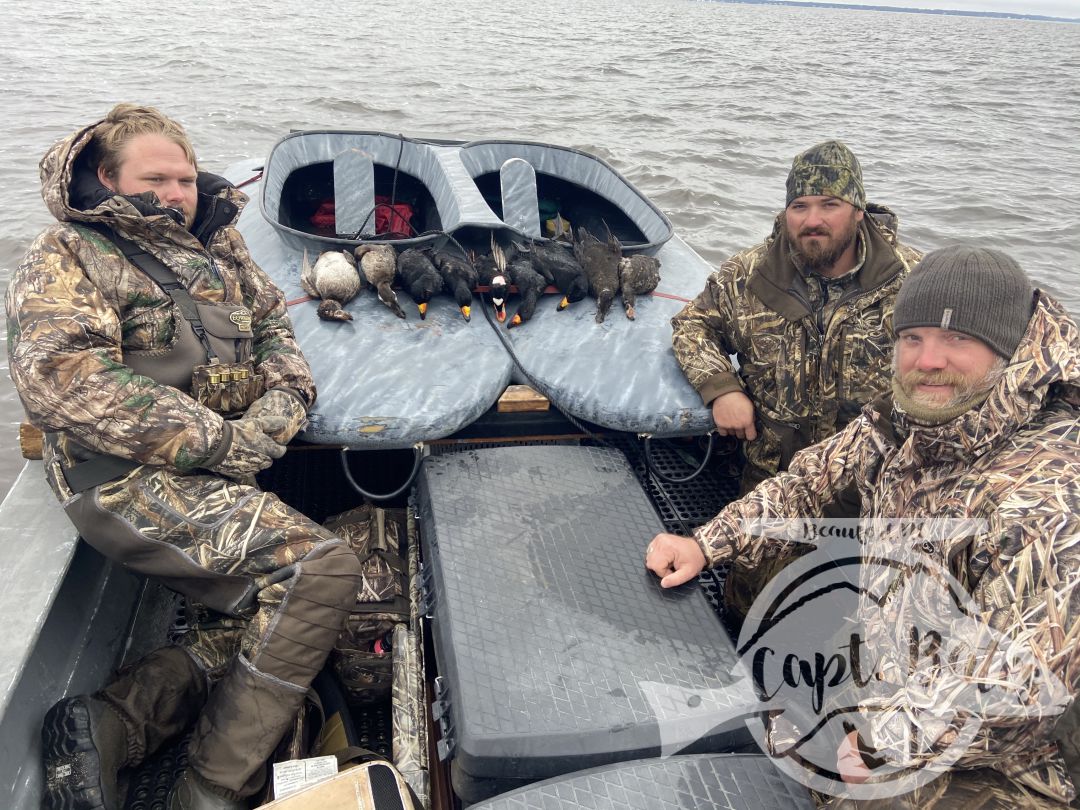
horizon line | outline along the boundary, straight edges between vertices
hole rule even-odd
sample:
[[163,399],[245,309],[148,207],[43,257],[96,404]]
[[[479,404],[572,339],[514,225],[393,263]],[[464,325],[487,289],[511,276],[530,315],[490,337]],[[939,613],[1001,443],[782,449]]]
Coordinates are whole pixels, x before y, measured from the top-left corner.
[[1061,17],[1041,14],[1032,14],[1020,12],[922,8],[884,5],[875,3],[848,3],[831,0],[707,0],[711,2],[720,2],[762,5],[780,5],[802,7],[819,7],[929,14],[984,17],[1070,23],[1080,23],[1080,18]]

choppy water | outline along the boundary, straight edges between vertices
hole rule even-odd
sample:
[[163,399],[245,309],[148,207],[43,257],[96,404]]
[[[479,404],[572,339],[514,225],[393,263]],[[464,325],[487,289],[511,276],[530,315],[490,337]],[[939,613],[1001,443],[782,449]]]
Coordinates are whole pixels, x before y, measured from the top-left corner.
[[[901,215],[903,238],[924,249],[970,239],[1011,252],[1041,284],[1056,291],[1074,313],[1080,312],[1076,275],[1080,257],[1080,25],[899,13],[657,0],[510,2],[345,0],[308,4],[271,0],[153,4],[131,0],[69,0],[5,6],[0,34],[0,80],[5,126],[0,142],[0,282],[5,282],[36,233],[51,220],[39,196],[37,162],[53,141],[124,100],[155,104],[186,124],[205,169],[220,170],[240,158],[264,156],[289,129],[311,127],[388,130],[414,136],[531,138],[586,149],[610,161],[667,213],[681,235],[711,263],[762,239],[783,201],[784,180],[792,155],[818,140],[839,136],[861,157],[869,199],[890,205]],[[20,466],[14,433],[22,410],[6,379],[6,362],[0,385],[0,491],[6,490]]]

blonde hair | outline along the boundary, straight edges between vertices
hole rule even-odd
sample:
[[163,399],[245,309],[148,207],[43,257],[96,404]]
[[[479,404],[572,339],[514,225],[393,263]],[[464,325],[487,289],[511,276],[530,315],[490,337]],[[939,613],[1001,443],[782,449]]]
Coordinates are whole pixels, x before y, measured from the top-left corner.
[[107,177],[115,178],[119,172],[124,149],[132,138],[146,134],[160,134],[182,148],[188,160],[197,168],[197,163],[194,149],[183,127],[153,107],[142,106],[131,103],[120,103],[113,107],[95,131],[92,144],[96,152],[96,163]]

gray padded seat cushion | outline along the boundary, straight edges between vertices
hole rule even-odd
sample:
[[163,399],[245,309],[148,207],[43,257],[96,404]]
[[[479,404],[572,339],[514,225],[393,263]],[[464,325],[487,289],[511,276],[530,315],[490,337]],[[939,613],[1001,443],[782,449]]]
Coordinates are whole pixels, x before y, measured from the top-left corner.
[[782,774],[767,757],[758,755],[695,755],[636,761],[590,769],[534,784],[471,806],[471,810],[628,810],[813,810],[815,804],[806,788]]

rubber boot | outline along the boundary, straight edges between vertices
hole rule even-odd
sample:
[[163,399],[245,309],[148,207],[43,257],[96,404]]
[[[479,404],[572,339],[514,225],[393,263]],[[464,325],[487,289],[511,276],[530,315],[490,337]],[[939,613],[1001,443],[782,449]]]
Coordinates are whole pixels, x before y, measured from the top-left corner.
[[[256,793],[265,781],[265,763],[291,725],[307,693],[307,688],[275,678],[257,670],[241,654],[232,663],[228,673],[216,687],[196,725],[188,753],[188,769],[196,772],[198,778],[211,794],[238,801]],[[187,810],[181,791],[195,792],[186,787],[170,795],[169,810]],[[193,782],[189,777],[184,783],[189,785]],[[219,805],[210,804],[205,807],[215,808]]]
[[205,701],[207,692],[206,678],[201,669],[187,653],[177,647],[166,647],[153,652],[122,672],[114,682],[94,695],[64,698],[51,708],[43,720],[42,745],[45,780],[44,807],[48,810],[118,810],[117,774],[122,767],[138,765],[165,740],[183,731],[195,718]]
[[45,784],[43,807],[47,810],[120,810],[117,792],[117,774],[127,763],[128,741],[124,724],[115,710],[104,701],[91,696],[84,695],[65,698],[54,705],[45,715],[42,731],[42,744]]

